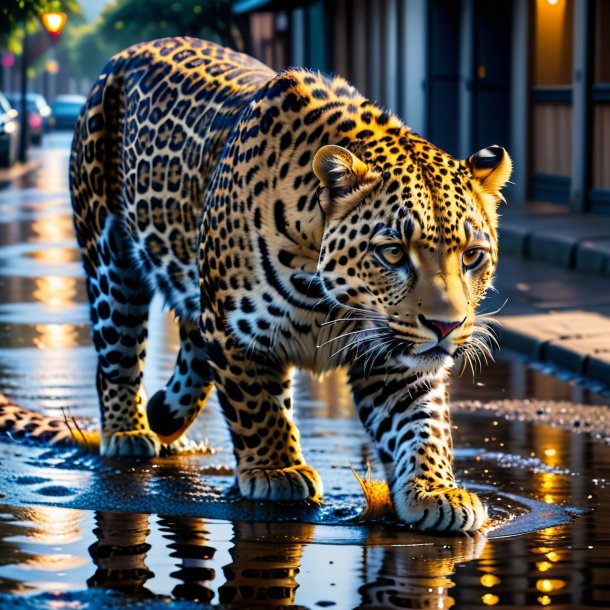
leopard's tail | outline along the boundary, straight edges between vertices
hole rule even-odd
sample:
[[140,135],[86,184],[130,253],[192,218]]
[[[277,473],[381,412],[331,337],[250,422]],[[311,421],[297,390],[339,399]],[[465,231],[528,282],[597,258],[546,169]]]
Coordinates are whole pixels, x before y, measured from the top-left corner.
[[0,437],[7,437],[13,440],[43,445],[79,447],[88,451],[99,451],[99,432],[87,429],[73,417],[65,414],[61,417],[46,416],[12,403],[7,397],[0,393]]

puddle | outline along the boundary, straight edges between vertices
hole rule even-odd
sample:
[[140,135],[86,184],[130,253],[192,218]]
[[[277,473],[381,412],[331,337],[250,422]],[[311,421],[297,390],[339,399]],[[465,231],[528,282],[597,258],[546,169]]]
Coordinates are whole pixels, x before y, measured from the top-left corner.
[[[485,497],[493,518],[502,523],[485,538],[424,536],[397,526],[353,523],[364,501],[349,466],[363,473],[370,460],[378,477],[381,473],[373,448],[357,420],[341,374],[331,376],[322,384],[298,374],[294,386],[305,453],[324,478],[327,502],[321,507],[277,506],[239,501],[230,496],[232,455],[226,428],[213,397],[193,429],[194,440],[210,439],[216,452],[205,456],[160,459],[149,462],[111,462],[80,454],[0,441],[0,607],[22,610],[48,608],[201,608],[202,603],[215,608],[467,608],[610,607],[610,491],[610,452],[606,414],[609,397],[600,386],[587,388],[506,354],[474,379],[468,374],[453,380],[451,396],[455,404],[456,474],[459,480]],[[50,173],[24,179],[19,188],[0,190],[0,389],[18,404],[57,415],[64,408],[77,417],[97,418],[97,399],[94,386],[95,356],[90,343],[82,276],[77,260],[64,178],[69,135],[54,134],[48,150],[37,151]],[[145,382],[149,395],[169,377],[177,346],[175,325],[153,305]]]

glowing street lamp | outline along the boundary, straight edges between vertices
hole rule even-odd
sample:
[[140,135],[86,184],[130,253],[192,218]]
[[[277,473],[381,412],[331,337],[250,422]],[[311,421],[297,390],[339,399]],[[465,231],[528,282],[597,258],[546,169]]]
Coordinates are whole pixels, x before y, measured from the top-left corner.
[[52,41],[55,43],[62,31],[67,19],[67,14],[63,12],[46,12],[41,14],[41,20]]

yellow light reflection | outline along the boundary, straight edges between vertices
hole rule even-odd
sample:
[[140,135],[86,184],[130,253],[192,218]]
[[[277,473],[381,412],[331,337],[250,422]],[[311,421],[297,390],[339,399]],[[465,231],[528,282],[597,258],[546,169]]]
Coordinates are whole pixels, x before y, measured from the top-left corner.
[[556,562],[560,560],[560,556],[557,552],[553,551],[548,551],[546,554],[547,559],[552,562]]
[[539,603],[543,606],[547,606],[551,604],[552,600],[548,595],[542,595],[544,596],[539,596],[537,599]]
[[558,579],[541,579],[536,582],[536,586],[537,590],[544,593],[548,593],[562,589],[566,586],[566,582],[562,580]]
[[57,246],[50,247],[40,250],[36,250],[29,253],[29,257],[37,261],[45,264],[56,265],[75,262],[78,258],[76,255],[74,250],[68,248]]
[[554,504],[555,502],[554,497],[548,494],[544,496],[544,502],[548,504]]
[[79,567],[88,563],[88,558],[69,554],[52,554],[50,555],[36,555],[30,558],[25,562],[18,564],[19,568],[27,570],[36,570],[50,572],[58,572],[73,569]]
[[72,221],[70,216],[60,217],[56,215],[40,216],[32,225],[32,229],[36,235],[41,239],[35,241],[52,242],[58,242],[68,240],[73,240],[74,236]]
[[497,604],[500,600],[498,596],[490,593],[486,593],[488,594],[484,594],[481,598],[482,603],[487,606],[493,606]]
[[28,533],[28,537],[34,542],[41,544],[53,546],[67,545],[79,541],[82,537],[82,532],[80,528],[80,524],[83,516],[82,512],[74,509],[70,509],[54,507],[31,507],[27,509],[28,520],[36,525],[36,529]]
[[481,577],[480,581],[483,586],[488,587],[492,587],[496,585],[501,583],[501,579],[496,576],[492,574],[486,574]]
[[77,328],[73,325],[69,324],[47,324],[43,325],[36,325],[35,329],[40,335],[33,339],[33,343],[40,349],[58,349],[62,348],[75,347],[79,345]]
[[541,562],[536,563],[537,570],[541,572],[545,572],[552,568],[553,564],[549,562],[545,561]]
[[544,450],[544,455],[548,457],[552,457],[556,455],[556,449],[550,448],[548,448]]
[[35,288],[33,295],[36,300],[50,307],[58,309],[74,305],[77,291],[77,283],[76,278],[56,276],[48,276],[36,279]]

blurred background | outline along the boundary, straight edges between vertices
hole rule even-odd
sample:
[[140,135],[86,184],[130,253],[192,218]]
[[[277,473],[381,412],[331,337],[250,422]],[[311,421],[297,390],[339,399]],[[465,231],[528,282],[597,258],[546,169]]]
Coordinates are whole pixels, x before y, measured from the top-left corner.
[[[510,195],[512,205],[525,205],[526,201],[543,201],[569,207],[573,212],[610,214],[610,37],[610,0],[233,0],[62,0],[14,0],[4,7],[0,33],[2,64],[0,88],[15,111],[19,111],[22,73],[27,74],[30,143],[39,144],[48,128],[69,128],[82,98],[66,97],[86,94],[109,56],[132,43],[165,36],[189,35],[213,40],[252,54],[278,70],[293,64],[347,76],[363,93],[396,112],[409,126],[458,158],[493,143],[507,147],[516,163]],[[68,17],[60,36],[50,37],[42,25],[41,14],[62,10]],[[4,166],[18,156],[16,149],[8,160],[4,154]],[[28,37],[24,50],[24,22]],[[5,112],[6,100],[0,97]]]

